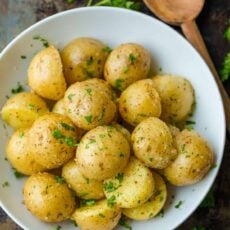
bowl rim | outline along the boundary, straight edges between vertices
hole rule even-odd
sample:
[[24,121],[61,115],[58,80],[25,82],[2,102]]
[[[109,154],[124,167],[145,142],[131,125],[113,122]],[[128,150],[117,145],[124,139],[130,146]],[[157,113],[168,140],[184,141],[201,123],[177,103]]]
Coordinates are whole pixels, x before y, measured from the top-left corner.
[[[223,137],[220,150],[220,164],[215,168],[215,173],[211,179],[210,185],[206,188],[207,190],[205,194],[199,201],[197,204],[190,212],[187,216],[179,221],[175,227],[176,228],[184,222],[193,214],[200,204],[209,191],[213,184],[219,172],[221,164],[223,160],[224,151],[225,147],[226,135],[226,119],[224,110],[223,101],[217,84],[210,69],[206,63],[203,58],[193,46],[188,42],[183,35],[159,19],[141,12],[136,11],[128,9],[116,7],[102,6],[92,6],[88,7],[79,7],[59,12],[49,16],[33,24],[21,32],[6,45],[0,53],[0,63],[4,56],[11,48],[14,45],[26,34],[38,26],[39,26],[57,18],[63,16],[76,12],[100,11],[106,11],[121,12],[130,14],[134,14],[139,17],[142,17],[148,20],[152,20],[171,31],[182,41],[186,43],[189,48],[193,50],[200,58],[200,62],[204,65],[212,77],[212,79],[214,86],[217,90],[218,98],[220,102],[221,114],[222,112],[224,118],[222,122],[223,128]],[[27,229],[22,222],[15,217],[11,212],[7,210],[0,197],[0,207],[6,212],[8,216],[22,228]]]

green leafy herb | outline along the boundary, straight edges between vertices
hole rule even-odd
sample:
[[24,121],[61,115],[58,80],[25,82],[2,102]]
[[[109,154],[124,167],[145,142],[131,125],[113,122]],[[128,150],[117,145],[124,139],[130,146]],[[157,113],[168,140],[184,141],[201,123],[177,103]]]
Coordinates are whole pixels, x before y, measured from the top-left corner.
[[8,185],[10,185],[8,181],[5,181],[2,185],[3,188],[8,187],[10,186]]
[[159,217],[158,216],[162,218],[164,217],[164,209],[163,209],[155,216]]
[[19,56],[22,58],[20,59],[24,59],[28,58],[24,55]]
[[34,40],[38,40],[42,42],[43,46],[47,48],[48,46],[49,48],[49,43],[47,39],[43,38],[40,36],[34,36],[33,38]]
[[131,64],[135,64],[137,60],[137,59],[132,53],[128,55],[130,56],[129,57]]
[[90,97],[92,94],[92,89],[88,88],[87,87],[86,92]]
[[76,95],[74,94],[69,94],[68,97],[69,101],[72,102],[73,95],[74,96]]
[[57,230],[61,230],[62,227],[59,225],[54,229]]
[[76,0],[66,0],[67,3],[70,4],[74,3]]
[[87,206],[91,206],[95,205],[96,201],[93,199],[89,199],[91,200],[86,200],[86,204]]
[[64,184],[65,183],[65,179],[63,177],[59,176],[55,176],[55,178],[56,182],[60,184]]
[[99,216],[103,218],[106,216],[101,213],[99,213]]
[[192,230],[206,230],[206,228],[204,227],[193,227]]
[[180,200],[174,207],[178,209],[180,208],[180,207],[183,203],[184,202]]
[[67,124],[63,122],[60,123],[62,127],[69,131],[75,131],[75,128],[74,127]]
[[131,224],[130,226],[127,222],[127,219],[123,216],[122,216],[119,221],[119,225],[127,229],[132,230]]
[[223,82],[228,80],[230,75],[230,51],[225,57],[221,68],[219,74],[220,72],[220,77],[222,81]]
[[52,133],[52,134],[54,138],[59,139],[65,138],[65,137],[61,132],[60,130],[56,129],[54,129]]
[[199,207],[204,208],[214,208],[215,206],[215,199],[213,190],[211,189],[206,196],[202,202]]
[[115,82],[115,88],[121,91],[122,91],[122,84],[124,81],[124,79],[117,79]]
[[104,183],[103,188],[104,186],[105,191],[109,193],[115,191],[117,189],[111,181]]
[[38,112],[40,109],[41,111],[41,108],[34,104],[29,104],[28,107],[30,110],[36,110]]
[[69,146],[72,147],[76,147],[78,145],[75,140],[75,139],[71,137],[67,137],[64,135],[63,135],[61,131],[57,129],[54,129],[52,133],[53,137],[60,140],[62,144],[64,140],[64,142]]
[[64,139],[66,144],[71,147],[75,147],[78,146],[78,142],[77,144],[76,141],[71,137],[65,137],[65,139]]
[[92,56],[91,55],[89,59],[87,59],[87,62],[86,62],[88,66],[93,64],[94,60]]
[[111,48],[107,46],[108,47],[103,48],[103,51],[106,52],[110,53],[112,50]]
[[90,146],[89,145],[97,142],[96,141],[95,139],[90,139],[88,143],[87,143],[85,147],[87,150]]
[[112,195],[107,201],[107,205],[112,208],[116,203],[116,199],[115,195]]
[[11,92],[12,94],[16,94],[24,91],[24,89],[22,85],[18,82],[17,85],[17,87],[12,89]]
[[122,183],[124,175],[124,173],[118,173],[115,178],[119,181],[120,185]]
[[19,134],[19,138],[23,138],[24,136],[24,132],[22,132]]
[[127,74],[129,70],[128,67],[126,67],[123,72],[125,74],[126,72]]
[[186,125],[193,125],[197,123],[195,121],[187,120],[186,123]]
[[228,26],[224,34],[224,36],[229,43],[230,41],[230,19],[229,19],[227,24]]
[[181,144],[183,145],[180,145],[180,152],[183,153],[185,149],[185,144]]
[[92,115],[88,115],[90,116],[86,116],[84,117],[85,119],[88,123],[92,123]]
[[18,179],[19,179],[25,176],[25,175],[19,172],[14,168],[12,168],[14,172],[14,176]]
[[210,167],[210,171],[211,170],[217,167],[217,164],[215,163]]
[[87,69],[85,69],[85,71],[87,75],[88,78],[92,78],[96,75],[95,74],[94,72]]

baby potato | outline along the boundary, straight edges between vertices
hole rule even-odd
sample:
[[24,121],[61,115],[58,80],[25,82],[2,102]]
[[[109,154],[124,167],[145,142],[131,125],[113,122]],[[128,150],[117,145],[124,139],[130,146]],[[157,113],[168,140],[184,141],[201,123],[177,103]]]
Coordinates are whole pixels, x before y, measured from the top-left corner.
[[80,171],[78,166],[74,160],[71,160],[63,166],[62,172],[62,176],[68,184],[76,193],[78,197],[85,199],[100,199],[104,197],[103,187],[103,183],[101,182],[84,177]]
[[101,90],[99,86],[98,87],[94,87],[86,81],[82,82],[77,82],[68,88],[65,94],[64,101],[67,112],[68,117],[72,120],[75,125],[85,130],[89,130],[94,128],[100,125],[105,125],[110,123],[113,119],[115,115],[116,111],[116,105],[111,99],[105,91]]
[[34,215],[41,220],[47,222],[57,222],[65,220],[70,218],[75,209],[76,204],[75,203],[75,199],[71,191],[68,187],[66,183],[57,176],[47,173],[39,173],[31,176],[27,179],[24,185],[23,192],[24,198],[24,202],[28,210]]
[[176,151],[171,133],[168,127],[164,122],[159,119],[154,117],[150,117],[142,121],[135,129],[132,134],[131,139],[132,140],[134,153],[138,159],[140,159],[146,166],[157,169],[161,169],[165,168],[171,164],[177,155],[177,151]]
[[112,51],[109,56],[105,64],[104,75],[106,80],[115,88],[122,91],[131,84],[141,79],[147,78],[150,68],[151,57],[147,50],[139,44],[131,43],[127,43],[119,46]]
[[64,98],[62,99],[61,99],[55,103],[55,105],[53,107],[52,112],[64,115],[65,116],[67,116],[66,110],[64,102]]
[[40,172],[45,170],[46,168],[38,163],[37,163],[36,159],[33,154],[29,151],[28,150],[28,130],[30,129],[24,129],[22,128],[13,133],[8,142],[6,148],[6,152],[7,158],[8,160],[11,164],[17,171],[26,175],[29,175]]
[[66,89],[66,84],[65,79],[63,73],[63,69],[61,59],[58,50],[53,46],[44,49],[34,56],[29,66],[28,71],[28,83],[29,85],[35,93],[45,98],[52,100],[58,100],[62,98]]
[[107,199],[110,203],[112,199],[118,207],[125,208],[134,208],[139,206],[146,202],[153,194],[155,188],[155,184],[154,179],[150,170],[141,163],[137,158],[131,157],[129,162],[127,166],[123,172],[119,172],[115,177],[108,179],[104,181],[104,192]]
[[131,135],[129,131],[124,127],[121,125],[117,123],[112,123],[112,126],[116,128],[116,129],[122,133],[127,140],[131,147]]
[[151,79],[146,79],[135,82],[131,85],[122,92],[119,102],[119,110],[121,115],[124,120],[133,126],[135,126],[148,117],[159,117],[161,114],[161,103],[159,95],[157,91],[155,90],[153,82]]
[[19,93],[7,100],[6,104],[3,107],[1,111],[2,117],[2,119],[15,129],[22,128],[26,128],[31,126],[36,119],[40,116],[49,112],[49,110],[44,100],[40,98],[40,97],[33,93],[27,92],[21,92],[23,93]]
[[193,131],[184,130],[176,136],[176,141],[177,149],[179,153],[177,157],[173,163],[163,170],[164,175],[171,184],[178,186],[182,186],[194,184],[198,182],[206,175],[210,168],[213,164],[214,160],[214,153],[210,148],[207,143],[197,132]]
[[73,124],[67,117],[60,114],[53,113],[49,113],[39,118],[35,121],[28,134],[29,136],[30,146],[29,150],[33,153],[36,158],[37,162],[42,165],[49,169],[57,168],[69,161],[74,155],[76,147],[77,141],[80,135],[77,128]]
[[167,195],[167,190],[166,185],[164,181],[161,176],[154,172],[153,171],[153,175],[155,183],[155,191],[151,198],[145,203],[135,208],[125,209],[123,209],[123,214],[129,218],[133,219],[134,220],[147,220],[152,218],[158,214],[160,212],[164,205],[166,201]]
[[181,77],[176,76],[172,75],[159,75],[152,78],[154,85],[160,96],[162,105],[162,110],[161,119],[172,124],[184,121],[192,111],[195,103],[194,89],[189,81]]
[[69,85],[74,83],[78,81],[83,81],[87,79],[96,77],[97,78],[103,78],[103,72],[105,61],[109,53],[109,48],[104,44],[98,40],[91,38],[77,38],[69,43],[65,46],[61,53],[62,60],[64,69],[64,73],[66,80]]
[[119,172],[122,171],[128,162],[130,153],[130,147],[128,142],[122,133],[112,126],[100,126],[96,128],[89,131],[81,140],[77,149],[76,156],[76,160],[79,167],[80,172],[86,177],[90,179],[95,179],[101,181],[105,179],[109,178],[115,175]]
[[80,228],[82,230],[111,230],[115,228],[115,227],[118,223],[121,216],[121,209],[120,209],[116,206],[109,206],[107,200],[102,200],[97,202],[96,203],[96,204],[92,206],[87,206],[76,209],[76,210],[72,216],[72,217]]

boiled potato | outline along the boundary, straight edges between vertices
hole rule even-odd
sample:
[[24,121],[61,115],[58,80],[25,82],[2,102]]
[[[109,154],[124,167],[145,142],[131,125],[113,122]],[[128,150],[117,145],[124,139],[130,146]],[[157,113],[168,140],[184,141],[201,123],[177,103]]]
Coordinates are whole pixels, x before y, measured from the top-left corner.
[[132,140],[134,153],[138,159],[140,159],[146,166],[157,169],[161,169],[165,168],[171,164],[177,155],[177,151],[176,151],[171,133],[168,127],[164,122],[159,119],[154,117],[150,117],[141,122],[135,129],[132,134],[131,139]]
[[112,126],[116,128],[116,129],[122,133],[127,140],[131,147],[131,135],[129,131],[124,127],[121,125],[117,123],[112,123]]
[[85,134],[85,135],[81,140],[77,149],[76,156],[76,160],[79,167],[80,172],[86,177],[90,179],[95,179],[101,181],[115,175],[125,167],[128,162],[129,157],[130,153],[130,147],[128,142],[122,133],[112,126],[99,126]]
[[53,107],[52,112],[64,115],[65,116],[67,116],[66,110],[64,102],[64,99],[59,99],[61,100],[57,101]]
[[146,49],[139,44],[131,43],[127,43],[119,46],[112,51],[109,56],[105,64],[104,75],[106,80],[115,88],[121,91],[123,90],[131,84],[136,81],[146,78],[149,72],[150,68],[150,64],[151,60],[150,55]]
[[99,41],[95,39],[91,38],[77,38],[69,43],[65,46],[61,53],[62,63],[63,61],[64,73],[65,77],[68,84],[72,84],[78,81],[82,81],[87,79],[96,77],[101,79],[103,76],[104,63],[109,53],[109,49],[106,45]]
[[177,157],[173,163],[163,170],[165,176],[171,184],[178,186],[182,186],[194,184],[198,182],[206,175],[210,168],[213,164],[214,160],[214,153],[210,148],[207,143],[197,132],[193,131],[183,130],[180,134],[176,136],[176,141],[177,149],[179,153]]
[[148,117],[159,117],[161,113],[161,103],[160,98],[158,92],[155,90],[152,79],[145,79],[136,82],[131,85],[122,92],[119,102],[119,110],[122,117],[125,121],[134,126],[135,126]]
[[24,202],[28,210],[34,215],[41,220],[48,222],[57,222],[65,220],[70,218],[75,209],[75,199],[71,191],[63,180],[60,180],[60,177],[47,173],[39,173],[31,176],[27,179],[24,185],[23,192],[24,198]]
[[79,139],[79,135],[78,130],[73,124],[67,117],[60,114],[53,113],[49,113],[39,118],[35,121],[28,134],[29,136],[30,146],[29,150],[34,154],[38,163],[50,169],[59,167],[71,159],[74,155],[76,147],[77,141]]
[[62,98],[66,89],[66,84],[63,72],[62,64],[60,56],[58,51],[55,47],[51,46],[46,48],[38,53],[32,60],[28,69],[28,83],[29,85],[35,93],[45,98],[52,100],[58,100]]
[[160,96],[162,105],[162,110],[161,119],[172,124],[184,121],[192,111],[194,106],[195,100],[193,87],[189,81],[181,77],[170,75],[160,75],[152,78],[153,80],[154,86],[158,92]]
[[23,129],[19,129],[15,132],[13,134],[10,138],[7,144],[6,149],[7,158],[8,160],[17,171],[26,175],[30,175],[39,172],[44,171],[46,168],[38,163],[37,163],[36,159],[33,154],[29,151],[28,150],[28,129],[25,129],[21,128]]
[[160,212],[164,205],[166,201],[167,195],[167,190],[166,185],[164,181],[161,176],[154,172],[153,175],[155,183],[155,191],[151,198],[145,203],[135,208],[125,209],[123,209],[123,214],[129,218],[133,219],[134,220],[147,220],[152,218],[158,214]]
[[105,125],[110,123],[113,119],[115,115],[116,111],[116,105],[108,95],[107,93],[100,89],[100,87],[94,87],[86,81],[78,82],[70,86],[67,90],[65,94],[64,101],[67,112],[68,117],[73,121],[75,125],[82,129],[89,130],[94,128],[100,125]]
[[72,217],[80,228],[82,230],[111,230],[115,228],[115,227],[118,223],[121,216],[121,209],[120,209],[116,206],[109,206],[107,200],[102,200],[97,202],[96,203],[96,204],[92,206],[87,206],[76,209]]
[[104,190],[107,200],[111,202],[112,199],[116,205],[122,208],[134,208],[139,206],[146,202],[153,194],[155,188],[155,184],[154,179],[150,170],[141,163],[137,158],[131,157],[129,162],[127,166],[123,172],[118,173],[115,177],[108,179],[104,181]]
[[62,176],[68,184],[76,193],[78,197],[85,199],[100,199],[104,197],[103,187],[103,183],[95,180],[89,179],[83,176],[78,167],[78,166],[74,160],[71,160],[63,166],[62,172]]
[[172,135],[173,139],[177,138],[176,137],[180,132],[179,128],[176,127],[176,126],[169,124],[168,125],[168,126]]
[[7,100],[6,104],[3,107],[1,111],[2,117],[2,119],[15,129],[22,128],[26,128],[31,126],[36,119],[40,116],[49,112],[49,110],[46,104],[43,99],[42,99],[38,96],[36,94],[27,92],[23,92],[23,93],[16,94],[16,95]]

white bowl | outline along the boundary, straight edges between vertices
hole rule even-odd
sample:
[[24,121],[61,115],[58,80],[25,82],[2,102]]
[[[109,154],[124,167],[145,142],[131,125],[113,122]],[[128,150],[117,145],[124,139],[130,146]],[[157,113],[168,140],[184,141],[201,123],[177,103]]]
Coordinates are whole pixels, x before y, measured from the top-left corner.
[[[152,229],[163,230],[174,229],[186,219],[198,206],[210,188],[216,176],[222,159],[225,139],[225,120],[221,98],[215,82],[207,66],[199,55],[189,43],[180,35],[168,26],[161,22],[153,18],[137,12],[117,8],[101,7],[89,7],[76,9],[60,13],[35,24],[16,37],[2,52],[0,58],[0,72],[1,76],[0,95],[0,105],[2,106],[6,100],[6,95],[9,95],[11,88],[15,87],[18,81],[25,85],[26,81],[27,68],[30,61],[34,54],[42,48],[42,43],[32,38],[36,35],[40,35],[60,48],[74,38],[84,36],[94,37],[103,41],[112,47],[125,42],[136,42],[141,44],[148,49],[155,60],[158,66],[162,68],[164,73],[170,73],[184,76],[191,81],[195,89],[197,105],[195,113],[192,119],[196,121],[195,129],[208,140],[215,152],[217,167],[208,174],[203,181],[195,185],[181,188],[170,187],[170,194],[175,194],[175,198],[171,201],[171,195],[170,195],[165,210],[164,218],[158,217],[148,221],[132,222],[133,229],[143,229],[148,230]],[[1,155],[0,160],[0,183],[7,181],[11,184],[8,188],[0,186],[0,192],[1,206],[13,220],[19,224],[23,229],[38,230],[54,229],[57,224],[52,225],[44,223],[32,216],[22,203],[22,188],[24,179],[16,179],[8,162],[4,160],[5,156],[5,145],[11,130],[4,127],[4,123],[1,120],[0,129],[1,133],[0,146]],[[59,224],[66,230],[76,229],[73,224],[69,222]],[[179,209],[174,207],[180,200],[184,202]],[[28,59],[21,59],[20,55],[26,55]]]

